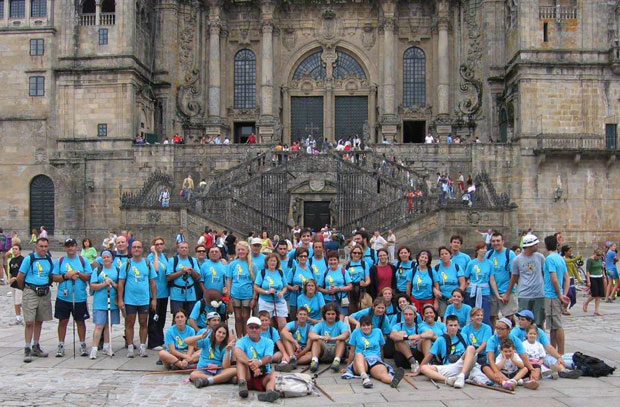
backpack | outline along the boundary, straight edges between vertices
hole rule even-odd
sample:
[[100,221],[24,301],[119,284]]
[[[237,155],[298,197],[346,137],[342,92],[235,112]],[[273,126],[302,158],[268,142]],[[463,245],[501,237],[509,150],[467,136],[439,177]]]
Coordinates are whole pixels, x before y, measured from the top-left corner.
[[[312,267],[313,262],[313,258],[315,257],[310,257],[309,262],[309,266]],[[328,262],[326,257],[323,257],[324,263],[325,261],[325,266],[328,267]]]
[[[460,359],[461,355],[458,355],[458,359],[457,357],[455,361],[451,360],[451,356],[456,356],[451,353],[452,342],[451,337],[447,334],[443,334],[442,336],[444,339],[446,348],[444,353],[443,360],[439,360],[438,356],[435,354],[435,359],[441,363],[438,364],[443,365],[447,361],[450,363],[454,363]],[[457,334],[457,342],[455,346],[460,342],[466,349],[468,345],[464,339],[459,331]]]
[[[457,273],[457,279],[458,277],[458,273],[460,270],[458,264],[454,263],[455,269]],[[439,270],[440,264],[436,264],[438,265],[435,265],[434,269],[438,274],[439,272]],[[431,277],[432,281],[433,279],[433,285],[434,283],[434,277]],[[431,274],[432,276],[432,273]]]
[[[370,253],[370,257],[373,265],[376,264],[376,254],[374,249],[370,248],[369,249]],[[362,257],[362,258],[367,257],[365,254]]]
[[[360,264],[361,266],[364,270],[364,272],[366,268],[366,264],[364,260],[362,260],[364,259],[360,260]],[[345,269],[348,271],[351,266],[349,261],[349,264],[346,265]]]
[[[505,261],[505,265],[504,267],[506,272],[510,272],[510,250],[506,248],[505,251],[506,258]],[[490,259],[493,254],[494,252],[495,254],[495,249],[491,249],[493,250],[490,250],[486,257],[486,259]]]
[[280,393],[281,396],[286,398],[307,396],[314,393],[314,383],[312,378],[310,375],[302,373],[287,373],[285,374],[277,374],[275,385],[275,390]]
[[12,246],[12,237],[8,235],[3,233],[4,234],[0,234],[0,251],[9,252]]
[[[172,281],[167,281],[167,284],[169,288],[170,288],[174,287],[184,289],[182,290],[193,288],[196,283],[194,280],[191,285],[187,285],[187,287],[183,286],[180,286],[174,283],[175,280],[170,280]],[[199,272],[200,274],[200,268],[194,258],[190,256],[187,257],[192,260],[189,262],[194,266],[194,270]],[[176,267],[178,266],[179,260],[178,255],[175,255],[173,259],[173,272],[176,272]],[[150,270],[150,264],[147,259],[147,263]]]
[[[277,269],[277,270],[279,273],[284,287],[285,286],[287,285],[287,281],[285,281],[284,275],[282,270],[281,269]],[[266,273],[266,269],[262,269],[261,274],[262,280],[266,279],[265,278]]]
[[33,252],[29,254],[30,262],[30,271],[33,271],[33,268],[35,261],[39,261],[44,260],[48,261],[50,264],[49,282],[49,286],[51,286],[53,282],[52,280],[52,276],[53,264],[51,256],[48,254],[43,258],[35,258],[35,256],[34,252]]
[[[432,273],[432,268],[428,268],[427,266],[427,274],[429,275],[431,282],[431,290],[434,286],[434,282],[435,284],[434,278],[433,271]],[[412,281],[414,281],[416,275],[417,275],[418,268],[417,264],[416,267],[415,272],[414,272],[412,277]],[[438,264],[436,267],[438,268]],[[458,269],[457,267],[457,271],[458,273]]]
[[[131,258],[128,258],[127,263],[126,261],[125,272],[127,278],[131,264]],[[151,270],[152,270],[150,261],[146,258],[143,258],[145,261],[146,262],[149,273],[150,275]],[[182,288],[184,288],[183,286]],[[120,273],[119,274],[120,276]],[[120,277],[119,278],[120,280]]]
[[583,376],[598,377],[611,375],[616,369],[608,365],[602,360],[592,356],[586,355],[580,352],[575,352],[573,355],[573,360],[575,367],[583,372]]

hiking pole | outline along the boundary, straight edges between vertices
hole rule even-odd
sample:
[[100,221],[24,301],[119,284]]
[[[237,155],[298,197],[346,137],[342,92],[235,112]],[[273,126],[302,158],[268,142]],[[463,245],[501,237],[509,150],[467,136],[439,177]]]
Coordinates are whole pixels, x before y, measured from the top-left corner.
[[515,391],[502,388],[503,387],[491,386],[487,385],[475,382],[476,381],[471,380],[467,380],[466,383],[473,386],[483,388],[500,392],[513,395],[515,394]]
[[278,331],[279,329],[278,323],[277,318],[278,320],[277,311],[277,298],[275,293],[272,294],[272,295],[274,307],[274,315],[273,317],[275,318],[276,326],[278,326]]
[[437,388],[435,389],[440,389],[440,386],[434,381],[436,380],[430,379],[431,383]]
[[404,374],[403,379],[415,389],[417,390],[417,388],[412,379],[406,375],[405,376]]
[[75,360],[76,354],[76,338],[75,331],[76,327],[75,316],[76,311],[75,306],[75,280],[72,280],[72,306],[73,334],[73,357]]
[[314,383],[314,387],[318,390],[330,400],[330,401],[335,402],[335,400],[324,390],[316,383]]
[[329,365],[323,369],[322,370],[318,372],[313,374],[312,378],[314,379],[319,378],[317,377],[331,368],[331,366]]
[[114,354],[112,348],[112,333],[111,312],[111,288],[112,287],[108,286],[107,291],[107,297],[108,319],[108,325],[109,347],[109,355],[111,358]]

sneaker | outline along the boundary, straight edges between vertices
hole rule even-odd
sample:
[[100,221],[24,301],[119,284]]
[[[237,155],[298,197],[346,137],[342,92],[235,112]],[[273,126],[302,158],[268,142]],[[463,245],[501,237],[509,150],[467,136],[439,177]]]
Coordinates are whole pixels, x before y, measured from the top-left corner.
[[92,347],[90,353],[89,358],[92,359],[96,359],[97,357],[97,347]]
[[141,344],[139,348],[139,355],[142,357],[148,357],[148,355],[146,351],[146,345],[142,344]]
[[43,351],[40,346],[40,344],[35,344],[37,345],[33,345],[31,355],[35,357],[48,357],[48,353]]
[[157,346],[151,349],[155,351],[160,351],[164,349],[163,346]]
[[454,388],[463,388],[465,384],[465,375],[462,373],[457,376],[456,375],[456,379],[454,383]]
[[576,370],[564,370],[559,372],[559,377],[561,378],[576,379],[582,376],[582,371],[578,369],[574,369]]
[[30,347],[25,347],[24,350],[24,357],[23,359],[24,363],[28,363],[32,362],[32,358],[31,353],[32,352]]
[[275,366],[275,370],[279,372],[291,372],[294,368],[293,366],[287,363],[280,363]]
[[319,367],[319,365],[318,361],[316,361],[312,360],[310,366],[310,372],[314,373],[318,371]]
[[104,355],[111,356],[109,357],[114,356],[114,354],[109,344],[104,343],[103,346],[103,351]]
[[204,387],[208,385],[208,381],[206,379],[202,378],[196,378],[198,379],[194,379],[193,383],[196,388],[200,388]]
[[404,376],[404,370],[401,366],[395,370],[395,372],[392,381],[389,385],[393,388],[397,388],[398,385],[403,378]]
[[514,391],[514,390],[516,386],[516,382],[513,380],[506,380],[502,385],[503,388],[510,391]]
[[523,379],[519,379],[518,381],[517,379],[517,386],[524,386],[524,381]]
[[239,390],[238,393],[241,398],[247,398],[249,394],[248,389],[247,381],[243,380],[244,381],[240,381],[238,385]]
[[363,387],[368,389],[373,387],[373,383],[370,378],[371,377],[367,377],[362,380]]
[[415,373],[416,372],[419,370],[419,362],[416,360],[415,362],[411,364],[411,373]]
[[86,344],[84,343],[83,342],[80,346],[80,356],[84,357],[89,355]]
[[331,365],[330,368],[330,369],[336,373],[338,373],[340,370],[340,361],[338,361],[334,360]]
[[556,371],[552,371],[552,372],[548,377],[553,380],[558,380],[559,376],[559,373]]
[[57,350],[56,357],[64,357],[65,353],[65,350],[63,345],[59,344]]
[[454,387],[455,384],[457,379],[457,376],[454,376],[446,378],[445,383],[447,385]]
[[528,380],[523,383],[523,387],[528,388],[526,389],[534,390],[538,389],[539,385],[540,384],[536,381],[532,380]]
[[293,369],[297,368],[297,366],[298,362],[296,358],[294,358],[290,360],[289,363],[293,368]]
[[271,390],[264,393],[259,393],[257,396],[258,400],[264,402],[268,402],[272,403],[278,399],[280,398],[280,396],[279,392],[272,390]]
[[127,357],[128,358],[134,358],[134,346],[132,345],[128,345],[127,350],[128,348]]
[[12,296],[12,292],[10,291],[8,291],[7,294],[7,296]]

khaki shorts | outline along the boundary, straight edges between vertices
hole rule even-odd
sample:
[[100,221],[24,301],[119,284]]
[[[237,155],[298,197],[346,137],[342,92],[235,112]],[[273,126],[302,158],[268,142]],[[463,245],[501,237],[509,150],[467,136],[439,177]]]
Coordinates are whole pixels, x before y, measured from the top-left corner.
[[335,352],[336,344],[334,343],[327,343],[323,342],[322,344],[323,346],[323,350],[320,356],[319,361],[322,363],[332,363],[335,357]]
[[562,329],[562,312],[563,308],[561,300],[557,299],[545,298],[545,304],[546,328],[551,330],[558,329]]
[[23,291],[19,289],[15,288],[12,289],[13,295],[14,305],[17,306],[21,306],[22,302],[23,295]]
[[249,307],[251,299],[245,299],[241,300],[241,299],[232,298],[233,307],[237,308],[244,307]]
[[48,321],[52,320],[51,289],[46,296],[39,297],[35,291],[25,286],[23,293],[22,306],[22,312],[25,322],[40,321]]
[[491,317],[498,317],[500,313],[502,317],[512,316],[518,312],[518,305],[516,295],[511,295],[509,301],[505,304],[501,302],[494,296],[491,297]]

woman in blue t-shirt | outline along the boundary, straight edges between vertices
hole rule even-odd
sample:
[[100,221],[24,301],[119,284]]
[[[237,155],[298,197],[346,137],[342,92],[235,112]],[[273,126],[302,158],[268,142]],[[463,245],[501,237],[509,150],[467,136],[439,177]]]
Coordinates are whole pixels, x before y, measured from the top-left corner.
[[256,274],[250,253],[249,243],[241,241],[236,244],[236,250],[237,258],[228,265],[227,274],[227,292],[231,294],[235,319],[236,333],[242,336],[245,335],[246,323],[250,315],[250,311],[256,304],[254,297],[254,283]]
[[298,296],[297,301],[297,308],[305,307],[308,312],[308,321],[313,325],[317,324],[321,319],[321,315],[322,309],[325,305],[325,301],[322,293],[318,292],[316,281],[313,279],[305,281],[303,293]]
[[201,352],[194,352],[194,346],[186,343],[185,339],[194,336],[196,333],[192,327],[187,324],[187,315],[184,309],[180,308],[174,314],[174,324],[167,331],[165,335],[165,345],[166,349],[159,351],[159,358],[163,363],[166,368],[174,370],[178,369],[180,370],[189,368],[197,363]]
[[290,280],[288,288],[291,293],[289,300],[290,311],[289,315],[296,315],[297,311],[297,298],[302,293],[304,284],[307,280],[314,279],[314,275],[308,263],[309,253],[309,249],[301,247],[296,250],[296,256],[297,264],[294,263],[292,268],[290,271]]
[[236,341],[234,337],[229,335],[228,327],[226,323],[220,323],[214,327],[213,333],[209,334],[208,330],[204,330],[201,335],[186,338],[186,343],[200,350],[200,357],[198,362],[197,369],[190,374],[190,379],[194,384],[196,388],[217,384],[228,383],[236,376],[236,368],[231,367],[232,352]]
[[265,258],[265,270],[258,270],[254,286],[255,295],[258,295],[258,305],[259,311],[267,311],[277,319],[278,329],[282,329],[286,323],[288,315],[288,309],[286,301],[284,297],[288,289],[288,285],[284,273],[281,269],[280,265],[280,261],[277,255],[273,253],[269,253]]
[[108,318],[110,317],[111,324],[120,324],[119,310],[116,304],[118,281],[118,270],[113,264],[113,255],[109,250],[104,250],[101,255],[103,265],[101,270],[98,274],[96,271],[91,274],[90,287],[94,291],[93,306],[93,320],[95,327],[93,334],[93,342],[90,354],[90,359],[96,359],[98,346],[102,330],[104,333],[104,339],[103,350],[106,355],[113,356],[113,352],[110,346],[109,330],[103,328],[109,323]]
[[348,314],[348,306],[342,304],[348,302],[348,293],[352,289],[352,285],[349,272],[344,268],[340,266],[338,252],[336,251],[329,251],[326,255],[328,263],[328,267],[323,279],[323,287],[318,289],[324,294],[325,302],[334,302],[338,305],[340,312],[340,320],[343,321]]
[[408,285],[411,281],[415,264],[411,259],[411,251],[407,246],[403,246],[398,249],[398,260],[395,264],[396,268],[395,276],[396,280],[396,287],[397,291],[396,296],[399,294],[406,294],[409,296],[412,294],[408,290]]
[[363,247],[357,244],[351,251],[351,260],[345,269],[349,272],[353,284],[352,289],[349,293],[349,314],[352,314],[356,312],[360,309],[360,299],[370,283],[370,268],[372,264],[362,258],[364,254]]
[[459,321],[460,327],[465,327],[469,323],[470,319],[470,315],[472,307],[467,304],[463,304],[465,293],[459,288],[453,290],[451,301],[451,303],[446,309],[446,311],[442,318],[445,322],[445,318],[450,315],[456,315]]
[[483,322],[488,325],[491,325],[490,315],[491,311],[491,292],[498,296],[498,292],[497,287],[493,273],[493,265],[491,261],[485,258],[487,250],[485,242],[479,242],[473,247],[477,256],[468,263],[465,273],[465,277],[469,280],[466,291],[466,303],[472,307],[483,308],[484,312],[484,318]]
[[407,291],[411,292],[413,306],[414,304],[417,309],[423,309],[424,305],[430,304],[437,308],[437,300],[433,288],[433,281],[432,270],[430,266],[432,261],[432,256],[429,250],[421,250],[416,257],[417,265],[413,273],[412,280],[407,286],[411,288]]
[[440,261],[434,268],[433,272],[435,287],[441,294],[437,310],[439,315],[444,315],[454,289],[458,288],[465,289],[466,281],[464,275],[465,270],[462,270],[452,259],[451,250],[444,246],[442,246],[438,249]]

